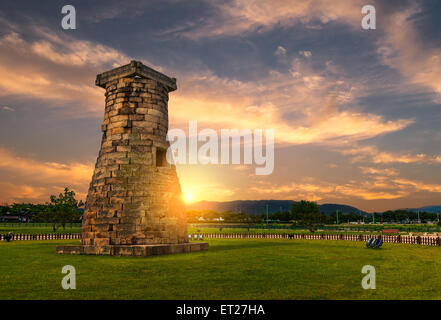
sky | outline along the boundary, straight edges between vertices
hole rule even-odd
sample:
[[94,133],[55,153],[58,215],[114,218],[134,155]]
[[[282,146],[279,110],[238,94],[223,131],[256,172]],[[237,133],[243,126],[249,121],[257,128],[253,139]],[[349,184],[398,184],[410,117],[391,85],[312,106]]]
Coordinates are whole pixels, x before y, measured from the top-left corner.
[[[441,2],[435,0],[419,1],[300,0],[292,1],[273,0],[187,1],[174,0],[124,1],[43,1],[3,0],[0,4],[0,203],[23,202],[42,203],[68,186],[82,199],[86,197],[100,145],[104,106],[104,90],[94,85],[96,75],[135,59],[177,80],[178,90],[169,94],[169,127],[187,130],[189,121],[197,120],[199,129],[273,129],[275,138],[275,163],[272,175],[256,175],[253,165],[178,165],[177,170],[186,199],[216,201],[269,199],[310,200],[320,203],[344,203],[369,212],[441,204]],[[376,8],[376,30],[361,29],[362,8],[367,3]],[[76,8],[76,30],[63,30],[61,8],[68,3]]]

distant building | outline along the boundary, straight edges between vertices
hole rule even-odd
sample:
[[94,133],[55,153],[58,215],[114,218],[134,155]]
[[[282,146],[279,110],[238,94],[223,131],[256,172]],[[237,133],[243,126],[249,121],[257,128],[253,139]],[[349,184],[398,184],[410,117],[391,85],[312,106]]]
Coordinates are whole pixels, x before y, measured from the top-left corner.
[[5,216],[1,216],[0,219],[1,222],[20,222],[24,220],[21,217],[17,216],[3,215]]

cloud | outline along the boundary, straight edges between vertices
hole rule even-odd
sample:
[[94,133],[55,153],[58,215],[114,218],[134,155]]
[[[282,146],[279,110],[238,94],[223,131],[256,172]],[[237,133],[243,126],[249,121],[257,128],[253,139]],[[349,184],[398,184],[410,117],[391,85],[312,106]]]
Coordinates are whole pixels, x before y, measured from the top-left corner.
[[311,51],[305,51],[301,50],[303,51],[299,51],[299,54],[305,57],[307,57],[307,58],[312,56],[312,55]]
[[421,7],[415,3],[408,8],[396,12],[387,17],[384,28],[385,32],[383,37],[378,43],[378,47],[377,51],[381,58],[384,64],[399,71],[406,79],[412,83],[431,89],[436,95],[434,99],[436,103],[441,103],[441,48],[438,46],[429,46],[423,42],[421,35],[418,31],[416,25],[417,20],[416,15],[422,11]]
[[7,106],[3,106],[2,105],[1,110],[5,111],[14,112],[15,110],[14,108]]
[[215,14],[204,20],[204,22],[196,27],[189,30],[185,28],[181,31],[176,31],[175,27],[173,31],[188,38],[196,39],[208,37],[217,37],[241,35],[256,32],[261,33],[276,27],[289,27],[301,23],[306,25],[311,28],[321,28],[321,24],[326,24],[332,21],[338,21],[360,27],[362,2],[358,0],[342,0],[333,2],[320,0],[298,0],[294,1],[282,0],[234,0],[226,2],[212,2],[212,4]]
[[[124,63],[127,63],[129,59],[128,57],[112,48],[99,44],[83,40],[76,40],[69,38],[63,38],[53,33],[43,29],[38,29],[39,36],[44,38],[23,46],[25,47],[29,46],[32,52],[56,64],[78,67],[91,66],[96,67],[100,67],[107,64],[113,67],[117,67]],[[24,44],[21,40],[19,43]]]
[[[360,181],[348,181],[340,184],[312,178],[303,178],[302,181],[285,184],[281,184],[272,182],[255,182],[249,191],[261,198],[290,199],[307,199],[315,201],[322,201],[328,199],[340,199],[346,202],[350,199],[354,198],[371,201],[376,200],[387,200],[400,199],[411,195],[416,192],[441,193],[441,185],[397,177],[390,177],[396,175],[396,171],[378,170],[374,171],[368,170],[367,175]],[[383,177],[381,174],[387,174]]]
[[360,146],[354,145],[353,147],[346,149],[340,149],[340,152],[345,155],[351,156],[353,162],[370,162],[378,164],[399,163],[409,164],[410,163],[417,163],[432,164],[441,163],[441,155],[437,155],[433,156],[425,154],[400,153],[396,153],[383,151],[378,150],[378,148],[374,146]]
[[409,187],[413,189],[413,191],[422,191],[434,193],[441,193],[441,185],[439,184],[424,183],[424,182],[412,180],[401,178],[397,179],[393,181],[402,187]]
[[95,23],[99,23],[106,20],[114,20],[122,17],[125,21],[128,19],[132,19],[136,17],[142,16],[146,10],[150,7],[154,7],[164,3],[164,0],[134,1],[126,0],[123,7],[119,1],[106,1],[106,6],[101,6],[91,7],[89,11],[82,13],[85,15],[84,19],[90,22]]
[[331,198],[338,199],[344,199],[346,202],[348,198],[356,198],[366,200],[384,200],[397,199],[409,195],[408,191],[399,189],[387,184],[383,185],[377,184],[373,182],[359,184],[361,183],[353,181],[341,184],[331,183],[330,182],[314,180],[315,181],[289,183],[280,185],[268,183],[257,186],[251,187],[251,192],[261,195],[265,198],[292,199],[306,199],[316,201],[320,201]]
[[[212,3],[214,14],[203,22],[192,27],[187,26],[180,29],[175,27],[169,32],[193,39],[223,37],[265,32],[275,28],[286,28],[301,24],[306,28],[319,29],[332,21],[346,25],[355,30],[360,30],[360,24],[362,16],[361,9],[366,3],[360,0],[342,0],[338,1],[306,0],[289,1],[285,0],[232,0],[234,1]],[[429,47],[425,43],[417,29],[415,16],[422,11],[419,2],[397,6],[395,10],[390,10],[383,2],[377,2],[378,12],[382,13],[381,19],[382,29],[376,44],[378,54],[384,64],[399,71],[405,77],[405,81],[431,89],[436,94],[434,101],[441,104],[441,48],[435,46]],[[300,51],[301,55],[307,57],[311,56],[309,51]]]
[[[355,79],[351,79],[337,69],[331,68],[332,62],[328,61],[324,69],[316,72],[308,63],[293,59],[288,72],[283,73],[272,71],[266,77],[254,81],[244,82],[216,76],[209,70],[198,70],[194,72],[187,72],[179,74],[180,90],[172,94],[170,103],[171,115],[178,125],[189,120],[189,115],[216,128],[274,128],[277,140],[282,143],[296,144],[313,143],[337,143],[339,138],[354,141],[374,137],[403,129],[412,122],[406,119],[386,120],[381,116],[364,112],[355,103],[356,94],[362,90],[362,84]],[[50,102],[58,106],[62,103],[64,112],[76,117],[93,116],[101,116],[104,102],[103,91],[94,85],[95,75],[109,68],[127,63],[130,59],[122,53],[104,45],[53,33],[43,28],[36,27],[34,40],[27,40],[20,34],[14,31],[7,32],[0,40],[0,49],[2,53],[0,60],[0,84],[3,94],[22,95]],[[342,106],[353,102],[351,108],[342,109]],[[280,46],[277,50],[282,54],[287,50]],[[235,5],[248,6],[246,1]],[[307,7],[311,5],[310,1],[306,1]],[[210,113],[206,112],[206,107],[210,108]]]
[[[92,176],[94,167],[92,163],[65,163],[43,162],[30,158],[26,158],[20,157],[5,149],[0,147],[0,168],[2,180],[9,181],[0,183],[0,193],[1,197],[0,201],[19,201],[24,199],[31,200],[46,201],[51,193],[60,192],[65,186],[69,186],[77,192],[78,198],[85,198],[90,180]],[[12,184],[10,181],[16,181]]]
[[[188,120],[195,120],[207,127],[215,129],[224,128],[253,129],[274,129],[276,142],[286,144],[304,144],[311,143],[338,144],[344,141],[357,141],[374,137],[401,130],[413,122],[412,119],[387,120],[379,115],[364,112],[356,103],[357,94],[362,90],[362,85],[355,79],[348,78],[343,74],[332,72],[326,69],[316,72],[307,64],[294,59],[288,72],[282,73],[273,70],[265,77],[247,82],[217,77],[209,69],[183,75],[179,91],[171,95],[170,104],[170,117],[172,125],[183,127]],[[208,107],[211,112],[206,112]]]
[[[24,202],[28,202],[41,201],[42,203],[49,200],[50,188],[39,187],[35,187],[24,184],[20,184],[7,182],[0,182],[1,197],[0,202],[2,204],[8,204],[16,202],[20,203]],[[62,190],[58,190],[59,193]]]
[[360,168],[363,173],[363,174],[376,175],[390,176],[394,176],[398,175],[398,171],[396,169],[390,168],[380,168],[364,167],[360,167]]
[[282,46],[278,46],[274,54],[278,57],[285,57],[287,52],[287,50]]
[[127,63],[131,60],[126,56],[109,47],[83,40],[79,40],[63,35],[58,35],[42,28],[36,27],[34,37],[30,37],[31,40],[26,40],[21,33],[11,30],[0,38],[0,49],[3,53],[0,57],[0,96],[11,95],[46,101],[51,105],[58,107],[63,106],[66,113],[72,116],[80,117],[101,116],[104,102],[102,89],[95,86],[94,82],[96,74],[113,67]]
[[250,192],[259,195],[264,198],[270,197],[273,199],[307,199],[311,201],[319,201],[323,199],[326,195],[335,192],[335,186],[326,183],[320,182],[316,183],[306,182],[297,182],[293,183],[286,184],[264,183],[258,183],[255,185],[250,187]]

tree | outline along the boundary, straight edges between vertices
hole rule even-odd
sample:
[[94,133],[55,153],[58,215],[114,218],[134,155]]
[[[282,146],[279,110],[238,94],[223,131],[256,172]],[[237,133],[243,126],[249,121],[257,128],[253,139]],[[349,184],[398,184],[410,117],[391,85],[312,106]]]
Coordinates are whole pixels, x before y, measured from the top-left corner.
[[314,214],[320,213],[320,209],[319,205],[315,202],[303,200],[302,200],[298,202],[294,202],[291,206],[291,213],[293,214],[293,218],[295,218],[295,216],[300,216],[304,214],[316,213]]
[[18,216],[24,220],[22,221],[29,221],[33,218],[32,217],[37,215],[46,209],[45,205],[28,203],[15,203],[10,207],[8,209],[10,214],[13,215]]
[[304,225],[309,227],[312,232],[315,230],[315,225],[321,223],[323,218],[320,212],[320,208],[318,204],[314,202],[303,200],[299,202],[294,202],[291,206],[291,211],[292,219],[297,221]]
[[75,199],[75,192],[65,188],[64,193],[60,193],[58,197],[54,195],[50,195],[50,202],[45,205],[47,205],[46,210],[39,214],[39,220],[43,220],[52,224],[53,231],[56,232],[58,225],[62,225],[65,229],[65,224],[79,218],[80,214],[78,211],[79,207],[83,206],[83,202]]

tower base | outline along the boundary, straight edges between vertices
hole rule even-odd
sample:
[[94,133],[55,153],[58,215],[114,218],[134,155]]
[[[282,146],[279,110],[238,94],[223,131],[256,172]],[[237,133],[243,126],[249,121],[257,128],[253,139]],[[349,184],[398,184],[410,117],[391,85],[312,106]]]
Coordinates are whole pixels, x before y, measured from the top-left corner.
[[200,242],[191,242],[193,243],[171,244],[134,245],[103,245],[99,246],[87,245],[60,245],[56,246],[56,253],[60,254],[91,255],[120,256],[140,256],[138,257],[184,253],[204,251],[208,250],[208,243]]

